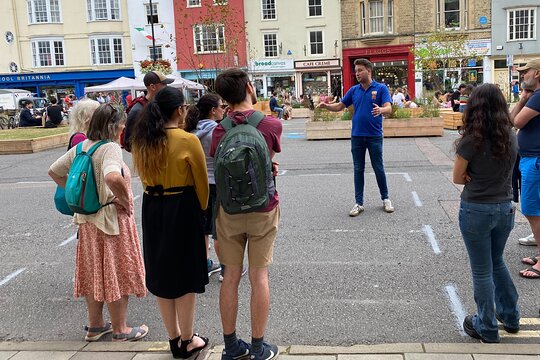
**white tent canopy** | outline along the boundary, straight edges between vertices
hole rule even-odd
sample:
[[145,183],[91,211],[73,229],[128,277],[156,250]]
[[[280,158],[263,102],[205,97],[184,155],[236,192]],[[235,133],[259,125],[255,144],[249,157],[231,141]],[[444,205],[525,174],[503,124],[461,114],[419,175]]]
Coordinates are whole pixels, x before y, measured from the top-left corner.
[[[183,78],[179,75],[175,74],[170,74],[165,76],[171,79],[172,77],[175,81],[167,86],[183,89],[203,90],[205,89],[203,85]],[[143,82],[144,74],[135,79],[137,85],[142,86],[142,88],[136,87],[135,90],[139,90],[146,89]]]
[[137,89],[137,81],[134,79],[125,77],[121,77],[108,83],[100,85],[88,87],[85,87],[84,91],[85,93],[102,92],[114,91],[129,90],[133,90]]
[[[121,77],[108,83],[101,85],[86,87],[84,90],[85,93],[102,92],[129,90],[133,91],[136,90],[145,90],[146,88],[143,81],[144,75],[143,75],[134,79],[125,77]],[[178,75],[172,74],[166,76],[175,79],[175,81],[168,85],[176,88],[185,89],[204,90],[204,86],[195,82],[185,79]]]

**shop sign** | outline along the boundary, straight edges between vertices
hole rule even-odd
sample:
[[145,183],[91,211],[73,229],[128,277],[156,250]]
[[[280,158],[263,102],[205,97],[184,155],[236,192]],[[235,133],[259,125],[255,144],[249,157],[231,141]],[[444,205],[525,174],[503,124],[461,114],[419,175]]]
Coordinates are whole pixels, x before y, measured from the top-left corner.
[[465,45],[469,53],[473,53],[477,55],[482,55],[484,56],[491,55],[491,40],[469,40]]
[[14,76],[0,76],[0,81],[3,82],[14,82],[29,81],[50,80],[51,80],[51,76],[49,75],[18,75]]
[[303,61],[295,61],[295,68],[298,69],[322,68],[335,67],[340,67],[340,60],[338,59],[330,59],[328,60],[315,60],[311,61],[307,60]]
[[257,60],[251,61],[251,70],[260,72],[260,71],[291,70],[293,69],[293,59],[273,59],[271,60]]

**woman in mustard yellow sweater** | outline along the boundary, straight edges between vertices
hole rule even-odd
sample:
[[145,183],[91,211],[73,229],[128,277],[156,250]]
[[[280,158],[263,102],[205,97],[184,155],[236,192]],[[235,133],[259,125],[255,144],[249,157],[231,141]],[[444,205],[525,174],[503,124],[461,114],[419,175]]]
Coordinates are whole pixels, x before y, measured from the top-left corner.
[[175,358],[187,358],[208,345],[208,339],[193,333],[193,328],[195,305],[195,293],[204,293],[208,278],[205,243],[202,219],[202,210],[206,209],[208,200],[208,184],[205,157],[200,141],[196,136],[178,128],[178,124],[183,121],[186,111],[183,94],[175,88],[165,87],[156,94],[153,100],[146,105],[136,123],[132,137],[132,151],[134,164],[139,174],[145,190],[143,198],[142,214],[143,244],[147,289],[156,296],[161,316],[168,333],[171,352]]

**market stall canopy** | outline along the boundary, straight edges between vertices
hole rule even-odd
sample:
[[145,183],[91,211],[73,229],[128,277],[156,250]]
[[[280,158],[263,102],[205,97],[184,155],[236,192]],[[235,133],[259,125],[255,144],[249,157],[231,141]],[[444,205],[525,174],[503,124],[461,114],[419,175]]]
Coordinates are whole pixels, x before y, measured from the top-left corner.
[[[114,80],[106,84],[88,87],[85,87],[84,91],[85,93],[102,92],[116,91],[127,90],[136,90],[140,89],[138,85],[138,81],[135,79],[124,77],[119,78]],[[144,90],[144,84],[142,88]]]
[[[181,77],[180,75],[174,74],[170,74],[165,76],[174,79],[174,82],[167,85],[173,87],[182,89],[201,90],[205,89],[204,85],[198,83]],[[143,82],[144,74],[135,79],[137,85],[134,90],[142,90],[146,89]]]

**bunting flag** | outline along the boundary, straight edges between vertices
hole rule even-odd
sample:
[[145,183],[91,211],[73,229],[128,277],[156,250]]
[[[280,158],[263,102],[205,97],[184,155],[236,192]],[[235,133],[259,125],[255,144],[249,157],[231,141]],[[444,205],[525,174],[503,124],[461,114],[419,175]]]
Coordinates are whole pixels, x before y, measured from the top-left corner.
[[149,40],[154,40],[154,38],[148,32],[147,33],[143,27],[135,27],[135,31],[136,30],[139,32]]

